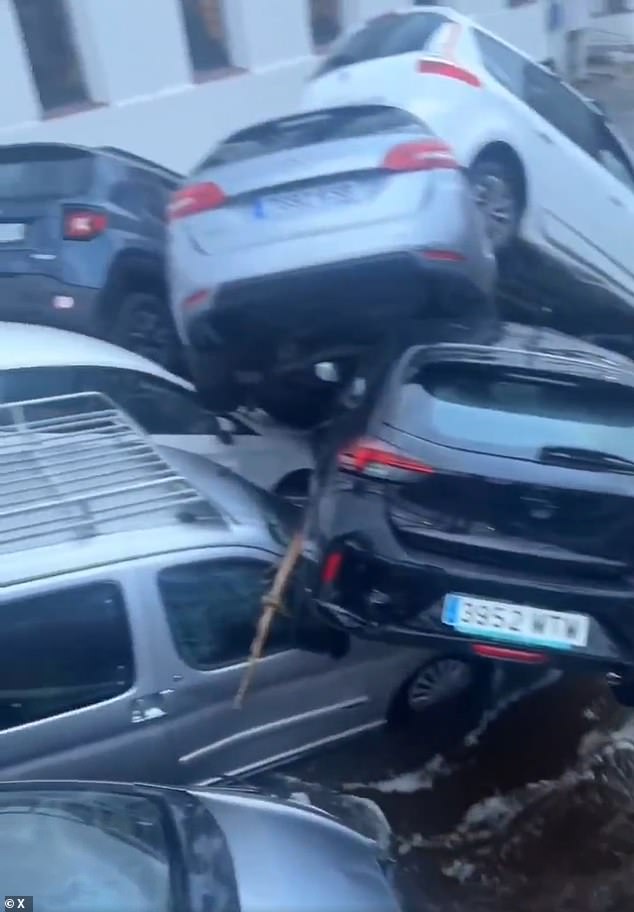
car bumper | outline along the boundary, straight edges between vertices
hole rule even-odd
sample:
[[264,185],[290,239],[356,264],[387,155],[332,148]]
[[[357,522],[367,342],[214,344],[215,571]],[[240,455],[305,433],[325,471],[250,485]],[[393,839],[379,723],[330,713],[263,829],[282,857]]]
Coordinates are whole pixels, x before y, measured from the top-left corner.
[[[330,539],[328,545],[318,549],[320,556],[341,549],[344,556],[339,577],[344,583],[325,587],[318,582],[318,571],[323,562],[313,554],[309,564],[309,588],[314,592],[314,607],[321,618],[342,629],[365,638],[402,645],[411,645],[473,655],[475,645],[482,643],[537,653],[547,662],[561,669],[585,667],[608,671],[634,670],[634,585],[628,579],[596,580],[560,575],[533,575],[423,552],[400,548],[387,529],[377,534],[377,517],[368,516],[366,526],[372,538],[349,531]],[[474,636],[457,631],[442,620],[444,597],[451,593],[556,611],[586,614],[591,619],[587,646],[562,649],[537,645],[532,642],[503,642],[487,635]]]
[[0,319],[12,322],[21,322],[47,325],[92,334],[98,334],[98,315],[99,289],[70,285],[42,275],[13,275],[0,277]]

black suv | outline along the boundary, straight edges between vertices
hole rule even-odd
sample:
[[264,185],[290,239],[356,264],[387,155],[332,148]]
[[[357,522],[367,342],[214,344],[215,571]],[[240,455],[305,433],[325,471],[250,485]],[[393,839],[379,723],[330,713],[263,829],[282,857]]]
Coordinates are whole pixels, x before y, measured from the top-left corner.
[[314,501],[308,520],[306,553],[314,608],[330,623],[361,636],[405,644],[431,646],[444,654],[466,659],[494,659],[590,670],[606,674],[623,702],[631,702],[634,692],[634,364],[624,357],[552,331],[506,324],[494,346],[466,342],[410,345],[388,370],[367,416],[338,441],[318,471]]
[[0,146],[0,319],[48,324],[79,331],[113,341],[175,369],[180,366],[180,353],[166,298],[164,271],[166,203],[180,176],[123,150],[48,143],[30,143]]

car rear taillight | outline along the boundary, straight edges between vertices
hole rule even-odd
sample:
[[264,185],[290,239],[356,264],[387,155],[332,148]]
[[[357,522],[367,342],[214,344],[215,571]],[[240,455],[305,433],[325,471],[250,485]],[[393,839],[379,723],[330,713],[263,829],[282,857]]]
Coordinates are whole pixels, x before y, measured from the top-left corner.
[[371,477],[383,479],[402,478],[404,474],[425,475],[434,474],[434,469],[423,462],[411,457],[380,441],[366,440],[359,440],[338,454],[338,467],[342,471],[366,477]]
[[101,234],[106,230],[108,221],[105,213],[92,210],[81,210],[68,210],[64,213],[63,226],[63,235],[64,239],[75,240],[91,240]]
[[174,193],[169,203],[167,211],[168,220],[172,221],[207,211],[217,209],[225,203],[227,198],[223,190],[216,183],[201,183],[187,186]]
[[390,171],[405,172],[424,171],[442,169],[458,169],[459,166],[450,147],[440,140],[432,139],[424,141],[412,142],[400,144],[391,149],[383,161],[383,168]]
[[477,75],[453,63],[445,61],[430,59],[423,59],[418,61],[417,66],[417,72],[426,75],[433,75],[452,79],[473,87],[480,88],[482,84],[481,81]]

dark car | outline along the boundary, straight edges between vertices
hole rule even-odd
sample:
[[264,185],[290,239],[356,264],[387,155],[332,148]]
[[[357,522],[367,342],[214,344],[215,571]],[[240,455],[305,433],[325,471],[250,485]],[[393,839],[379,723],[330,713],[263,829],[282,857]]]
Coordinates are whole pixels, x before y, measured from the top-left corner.
[[330,622],[362,637],[435,647],[445,656],[516,661],[602,673],[617,687],[617,696],[628,704],[634,696],[634,364],[624,357],[552,331],[506,324],[495,346],[461,342],[409,346],[395,362],[370,408],[370,415],[340,439],[318,471],[314,503],[308,522],[307,547],[314,607]]
[[336,814],[233,781],[216,788],[181,789],[93,782],[42,782],[0,783],[0,876],[7,910],[43,912],[274,912],[402,912],[402,906],[390,882],[394,866],[385,846],[376,839],[384,836],[383,828],[363,826],[357,809],[344,807],[355,799],[340,800]]
[[180,176],[152,162],[114,148],[94,148],[52,143],[28,143],[0,146],[0,319],[53,325],[94,335],[120,344],[175,369],[180,365],[180,350],[167,303],[164,273],[165,239],[165,206]]

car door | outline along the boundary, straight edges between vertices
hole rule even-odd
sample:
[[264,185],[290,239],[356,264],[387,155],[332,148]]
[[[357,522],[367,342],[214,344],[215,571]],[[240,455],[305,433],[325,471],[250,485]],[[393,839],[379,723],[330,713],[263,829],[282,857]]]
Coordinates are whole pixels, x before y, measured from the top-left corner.
[[578,94],[545,68],[532,64],[526,67],[525,102],[536,117],[532,117],[532,142],[527,154],[534,172],[539,172],[541,180],[537,202],[540,212],[541,229],[544,240],[561,256],[574,262],[580,271],[596,278],[614,275],[615,265],[609,251],[613,241],[613,229],[608,223],[612,213],[604,179],[596,159],[597,143],[595,114]]
[[147,712],[156,689],[151,665],[133,630],[126,586],[106,580],[101,581],[24,584],[0,605],[2,632],[0,639],[0,729],[2,744],[0,771],[1,778],[77,778],[161,782],[164,777],[164,736],[159,724],[137,724]]
[[165,676],[163,689],[171,691],[166,701],[167,727],[180,783],[203,783],[224,773],[242,771],[285,759],[300,750],[328,742],[376,722],[375,711],[368,696],[363,667],[325,655],[295,650],[291,622],[281,614],[274,621],[264,656],[259,662],[243,705],[237,709],[234,702],[247,667],[250,649],[261,610],[261,598],[271,579],[273,554],[249,548],[230,548],[179,559],[156,570],[157,601],[161,604],[162,649],[155,659]]

